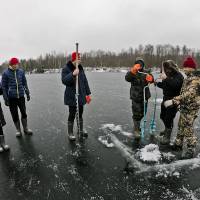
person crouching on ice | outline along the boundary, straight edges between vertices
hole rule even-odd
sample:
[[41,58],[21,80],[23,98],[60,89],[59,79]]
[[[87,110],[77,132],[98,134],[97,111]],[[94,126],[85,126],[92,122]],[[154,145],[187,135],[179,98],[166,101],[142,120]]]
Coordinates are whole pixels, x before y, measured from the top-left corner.
[[[69,109],[68,124],[68,136],[70,141],[74,141],[76,139],[75,135],[73,131],[74,122],[76,115],[76,78],[78,78],[79,94],[78,98],[79,106],[79,115],[80,131],[81,137],[87,137],[88,135],[83,130],[83,119],[82,115],[83,115],[84,106],[87,102],[89,104],[91,100],[91,93],[88,82],[83,67],[80,63],[81,63],[80,57],[80,53],[78,53],[78,57],[77,59],[76,57],[76,52],[73,52],[71,56],[71,60],[66,64],[62,70],[62,83],[66,86],[64,96],[64,105],[68,105]],[[78,63],[78,69],[76,69],[76,58]]]
[[16,58],[11,58],[9,62],[9,67],[3,72],[2,77],[2,83],[3,95],[5,103],[5,105],[9,107],[12,117],[14,123],[17,131],[16,134],[17,138],[22,136],[22,134],[18,112],[18,107],[21,113],[21,120],[23,128],[25,134],[30,135],[32,134],[32,131],[28,128],[27,121],[27,117],[25,101],[24,93],[26,93],[28,102],[30,99],[30,95],[24,70],[20,68],[19,67],[19,60]]
[[[180,95],[175,97],[171,100],[168,100],[164,102],[165,107],[169,107],[173,105],[179,106],[180,108],[180,116],[178,124],[178,132],[175,141],[174,145],[172,146],[173,150],[183,150],[182,153],[182,158],[188,159],[194,157],[195,149],[197,142],[197,138],[194,134],[194,131],[193,124],[198,115],[197,116],[200,106],[200,75],[198,71],[196,71],[196,64],[192,57],[190,56],[184,61],[183,65],[183,69],[187,77],[184,80]],[[187,149],[183,149],[183,144],[185,148]]]
[[[132,115],[134,126],[134,136],[136,140],[139,140],[141,136],[140,129],[140,124],[141,120],[144,116],[144,96],[143,91],[145,86],[146,87],[149,83],[153,83],[154,80],[152,75],[148,74],[145,73],[144,68],[145,64],[143,59],[139,58],[136,58],[136,60],[133,66],[129,72],[128,71],[125,77],[125,80],[131,83],[130,94],[130,98],[132,101],[132,111],[133,117]],[[149,88],[147,87],[145,90],[145,95],[146,103],[148,100],[151,96]],[[143,73],[138,73],[141,72]]]
[[[1,101],[0,103],[0,153],[5,151],[9,150],[9,146],[5,144],[5,139],[3,131],[3,126],[7,125],[6,124],[3,112],[1,105]],[[4,94],[3,93],[1,83],[0,84],[0,95]]]
[[169,145],[170,143],[170,139],[173,127],[173,122],[175,117],[178,110],[176,105],[171,106],[165,109],[164,102],[168,100],[173,99],[173,97],[180,95],[181,88],[184,80],[183,76],[178,70],[178,66],[172,60],[168,60],[163,62],[162,66],[164,73],[162,71],[162,73],[160,77],[162,80],[162,82],[158,82],[154,84],[156,85],[163,90],[163,101],[161,105],[161,110],[160,117],[162,120],[164,124],[165,128],[165,130],[160,133],[160,136],[158,136],[158,139],[161,145]]

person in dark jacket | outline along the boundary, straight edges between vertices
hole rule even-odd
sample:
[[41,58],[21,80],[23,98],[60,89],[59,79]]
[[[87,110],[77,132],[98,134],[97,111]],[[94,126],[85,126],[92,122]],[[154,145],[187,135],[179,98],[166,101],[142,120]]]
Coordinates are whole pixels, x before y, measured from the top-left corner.
[[[147,103],[148,101],[148,100],[151,96],[149,88],[145,86],[149,85],[148,84],[153,82],[153,76],[147,73],[146,72],[144,69],[145,65],[144,60],[140,58],[136,58],[136,60],[133,66],[129,72],[128,71],[125,77],[125,80],[131,83],[130,94],[130,98],[132,101],[132,109],[133,117],[132,115],[134,126],[134,136],[136,140],[140,139],[141,135],[140,134],[140,124],[141,120],[144,116],[144,87],[146,87],[145,91],[145,98]],[[138,73],[141,72],[143,73]]]
[[167,100],[172,100],[175,96],[179,96],[183,82],[184,78],[182,74],[178,71],[178,66],[172,60],[168,60],[163,62],[163,71],[160,77],[163,81],[155,83],[157,86],[163,90],[163,101],[161,104],[161,110],[160,117],[162,120],[164,124],[165,128],[165,130],[160,133],[160,136],[158,136],[158,139],[162,145],[169,145],[170,143],[170,139],[173,127],[173,122],[175,117],[178,110],[176,105],[166,108],[163,103]]
[[[76,106],[77,108],[76,101],[76,78],[78,78],[79,94],[78,98],[79,106],[79,115],[80,129],[80,133],[82,137],[87,137],[88,135],[83,130],[83,119],[82,115],[83,115],[84,106],[87,102],[89,104],[91,100],[91,93],[88,82],[83,67],[80,63],[81,62],[80,58],[80,54],[78,54],[78,58],[76,58],[76,52],[72,52],[71,60],[66,64],[62,70],[62,83],[66,86],[64,96],[64,105],[68,105],[69,109],[68,124],[68,134],[69,140],[73,141],[76,139],[75,135],[73,131],[74,124],[74,120],[76,116]],[[76,69],[76,62],[78,62],[78,69]]]
[[[3,130],[3,126],[7,125],[6,124],[6,123],[3,112],[1,105],[1,101],[0,104],[0,153],[5,151],[9,150],[9,146],[5,144],[5,139]],[[1,95],[3,94],[1,82],[0,84],[0,95]]]
[[11,58],[9,62],[9,67],[3,72],[2,77],[2,83],[3,95],[6,107],[7,106],[9,106],[10,112],[17,131],[16,134],[17,137],[21,137],[22,135],[20,124],[20,122],[18,112],[18,107],[21,113],[21,120],[23,128],[25,134],[30,135],[32,134],[32,131],[28,128],[27,121],[27,117],[24,93],[26,93],[28,102],[30,99],[30,94],[27,83],[24,70],[20,68],[19,67],[19,60],[16,58]]

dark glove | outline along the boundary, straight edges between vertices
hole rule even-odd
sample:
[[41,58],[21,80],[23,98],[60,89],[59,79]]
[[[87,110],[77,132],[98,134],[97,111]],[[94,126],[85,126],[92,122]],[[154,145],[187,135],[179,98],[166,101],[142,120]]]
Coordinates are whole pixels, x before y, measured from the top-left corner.
[[30,101],[30,95],[27,95],[27,101]]
[[9,103],[9,100],[5,100],[5,105],[7,106],[11,105]]

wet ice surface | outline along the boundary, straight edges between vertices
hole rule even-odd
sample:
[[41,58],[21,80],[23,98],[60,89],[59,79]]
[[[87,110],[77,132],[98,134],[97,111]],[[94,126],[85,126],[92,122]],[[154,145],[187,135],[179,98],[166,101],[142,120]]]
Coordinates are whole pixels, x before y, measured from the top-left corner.
[[[110,199],[172,199],[176,200],[183,199],[200,199],[200,184],[199,180],[200,174],[199,159],[189,161],[189,166],[187,161],[182,161],[177,164],[164,166],[165,163],[161,162],[148,164],[140,162],[146,168],[136,169],[131,173],[124,172],[126,165],[125,159],[116,147],[107,148],[99,138],[111,145],[113,143],[109,139],[108,134],[112,134],[118,139],[114,142],[119,145],[123,144],[128,156],[133,155],[139,149],[133,143],[131,112],[131,102],[129,99],[129,89],[130,85],[124,81],[124,73],[87,73],[93,95],[93,101],[90,105],[85,107],[84,118],[85,126],[90,137],[83,143],[70,144],[66,137],[67,108],[63,104],[63,98],[64,88],[61,83],[59,74],[33,75],[27,76],[29,85],[31,92],[31,101],[27,103],[27,107],[30,127],[35,131],[32,137],[25,136],[21,139],[16,139],[14,133],[14,127],[9,113],[7,108],[3,107],[7,123],[5,128],[6,140],[11,148],[10,153],[0,154],[0,199],[6,200],[9,199],[73,199],[105,200]],[[154,102],[153,98],[149,101],[148,122],[152,114],[152,106]],[[168,151],[161,151],[168,160],[173,159],[173,154]],[[143,148],[150,143],[148,134],[146,134],[143,146],[139,148]],[[157,130],[161,130],[163,126],[160,120],[156,120]],[[159,95],[157,103],[159,112],[160,110],[159,106],[161,101],[161,91],[158,90]],[[199,130],[199,121],[195,124],[196,130]],[[155,117],[159,119],[159,114]]]

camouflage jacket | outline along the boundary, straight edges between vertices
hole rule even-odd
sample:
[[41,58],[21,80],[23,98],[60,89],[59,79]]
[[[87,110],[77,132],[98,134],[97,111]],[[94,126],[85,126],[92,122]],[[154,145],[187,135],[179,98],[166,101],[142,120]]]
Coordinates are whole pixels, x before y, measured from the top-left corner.
[[200,107],[200,76],[194,72],[187,76],[188,77],[184,80],[180,95],[173,98],[173,104],[178,105],[180,106],[180,110],[190,111],[193,110],[198,110]]
[[[144,86],[146,88],[145,91],[145,99],[148,100],[151,96],[150,92],[149,87],[147,87],[146,86],[148,86],[148,83],[146,80],[146,75],[144,74],[138,73],[135,75],[133,75],[130,71],[126,73],[125,79],[126,81],[131,83],[130,94],[130,99],[131,99],[136,102],[140,102],[139,103],[144,101]],[[146,71],[145,71],[143,72],[148,72]]]

